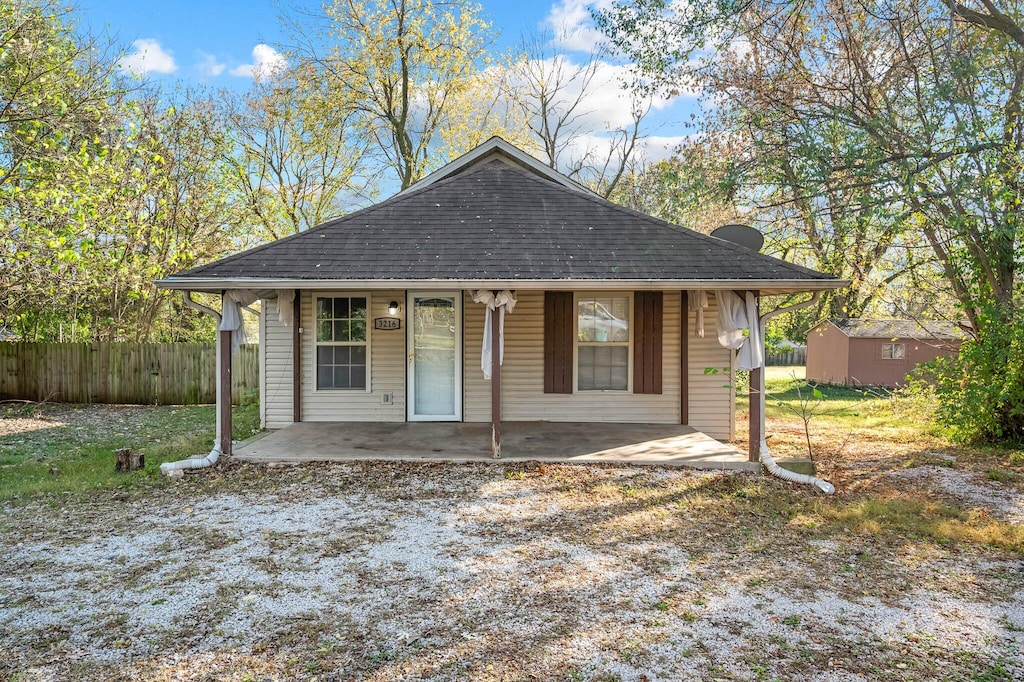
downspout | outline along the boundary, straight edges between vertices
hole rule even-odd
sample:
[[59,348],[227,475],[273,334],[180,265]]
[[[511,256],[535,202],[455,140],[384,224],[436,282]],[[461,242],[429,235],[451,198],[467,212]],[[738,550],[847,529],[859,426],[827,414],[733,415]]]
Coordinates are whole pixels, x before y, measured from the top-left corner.
[[[216,433],[213,447],[207,455],[196,455],[183,460],[161,463],[160,468],[161,473],[173,478],[182,476],[184,470],[206,468],[213,466],[218,460],[221,454],[220,420],[219,417],[216,421]],[[183,300],[187,306],[214,317],[218,327],[221,320],[221,314],[212,309],[193,300],[190,291],[184,291]],[[221,367],[220,338],[218,333],[215,352],[216,358],[216,376],[220,376]],[[219,408],[222,399],[220,381],[216,383],[216,402]]]
[[[773,458],[767,445],[765,424],[766,402],[764,364],[759,374],[760,378],[758,390],[761,407],[760,414],[760,460],[766,471],[776,477],[790,482],[801,483],[815,486],[827,495],[835,494],[835,487],[829,482],[819,478],[786,470],[778,465]],[[820,298],[820,292],[814,292],[812,298],[804,302],[782,307],[764,314],[759,321],[762,340],[763,339],[767,322],[779,314],[800,310],[816,303]]]

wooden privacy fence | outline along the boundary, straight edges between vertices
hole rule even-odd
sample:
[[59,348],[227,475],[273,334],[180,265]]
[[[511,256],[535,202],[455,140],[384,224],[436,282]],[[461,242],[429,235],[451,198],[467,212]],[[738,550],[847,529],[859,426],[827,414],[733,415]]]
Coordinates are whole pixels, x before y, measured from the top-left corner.
[[794,349],[770,352],[766,356],[766,365],[771,366],[806,366],[807,348],[796,348]]
[[[214,343],[4,343],[0,345],[0,399],[45,400],[60,402],[128,404],[202,404],[216,402],[216,357]],[[258,344],[249,344],[239,348],[232,359],[232,401],[237,404],[252,396],[259,389]]]

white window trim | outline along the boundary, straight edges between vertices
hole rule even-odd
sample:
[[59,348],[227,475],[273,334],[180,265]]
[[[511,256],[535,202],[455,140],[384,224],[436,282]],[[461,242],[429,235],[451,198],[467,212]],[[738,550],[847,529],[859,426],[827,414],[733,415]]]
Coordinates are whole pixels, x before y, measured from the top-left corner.
[[[354,394],[361,392],[366,393],[372,393],[372,381],[371,372],[372,362],[371,344],[373,321],[372,300],[369,292],[355,291],[343,291],[320,291],[312,293],[311,310],[311,332],[312,346],[311,379],[313,392],[329,394],[349,393]],[[365,297],[367,302],[366,335],[365,347],[366,351],[366,384],[365,389],[353,388],[319,388],[317,378],[318,365],[317,360],[317,348],[322,345],[327,346],[357,346],[362,344],[348,342],[348,343],[321,342],[317,341],[317,301],[322,298],[335,298],[338,297]]]
[[[882,361],[906,361],[906,342],[887,342],[882,344],[881,357]],[[902,347],[903,351],[902,357],[895,357],[895,352],[896,347]],[[889,352],[890,357],[885,357],[885,351],[886,347],[891,347],[890,354]]]
[[[634,325],[635,312],[634,307],[634,291],[588,291],[586,292],[574,292],[573,305],[573,393],[586,395],[605,394],[612,394],[616,395],[631,394],[633,390]],[[619,346],[626,345],[628,349],[627,362],[627,387],[623,389],[579,389],[579,356],[578,351],[580,347],[578,324],[579,320],[579,303],[581,299],[595,299],[602,296],[627,297],[629,306],[628,315],[629,335],[628,342],[583,342],[583,346]]]

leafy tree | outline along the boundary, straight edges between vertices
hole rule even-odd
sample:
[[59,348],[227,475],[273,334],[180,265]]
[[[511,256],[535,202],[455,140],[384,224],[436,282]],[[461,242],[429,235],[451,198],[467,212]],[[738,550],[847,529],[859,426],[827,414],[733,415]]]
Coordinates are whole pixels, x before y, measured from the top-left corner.
[[[1018,364],[994,353],[993,336],[1019,327],[1022,306],[1021,185],[1024,126],[1020,105],[1024,79],[1024,33],[1021,29],[1021,6],[983,0],[978,4],[935,0],[917,3],[864,0],[824,0],[795,4],[768,1],[714,4],[697,10],[656,0],[617,5],[601,19],[620,48],[633,51],[652,72],[670,82],[682,75],[705,76],[721,100],[739,99],[721,109],[735,125],[727,130],[748,134],[758,153],[749,157],[750,176],[766,197],[778,196],[777,206],[806,225],[827,216],[828,235],[849,232],[851,241],[839,241],[841,254],[866,254],[898,279],[918,261],[937,263],[976,339],[961,356],[962,383],[1003,384],[992,377],[1003,375]],[[1023,432],[1017,393],[986,393],[987,413],[999,416],[997,427],[962,431],[978,437],[1005,437]],[[734,46],[732,58],[708,53],[697,70],[688,61],[707,35],[719,47]],[[951,407],[960,396],[949,382],[940,385],[940,394]],[[870,272],[863,269],[851,273],[860,284]],[[807,233],[804,246],[814,251],[813,235]],[[702,37],[694,28],[713,25]],[[930,258],[922,258],[921,244],[928,247]]]
[[315,67],[315,74],[337,99],[332,104],[337,112],[353,112],[363,134],[374,143],[375,151],[405,189],[419,179],[432,165],[433,144],[457,101],[473,86],[475,74],[487,63],[487,50],[492,37],[489,23],[483,18],[480,6],[467,0],[335,0],[324,5],[324,16],[295,16],[290,19],[297,43],[292,56]]
[[99,39],[78,34],[74,25],[72,11],[54,0],[8,0],[0,4],[0,186],[19,181],[16,175],[26,159],[40,157],[66,147],[85,125],[94,124],[105,109],[108,99],[123,91],[123,86],[116,81],[110,45]]
[[366,163],[368,144],[355,120],[357,114],[345,107],[336,107],[338,94],[332,91],[333,82],[318,78],[317,68],[309,64],[296,64],[278,72],[258,77],[249,91],[243,95],[223,94],[223,104],[232,144],[227,150],[230,183],[249,221],[256,227],[262,239],[276,239],[314,226],[343,213],[352,205],[373,195],[372,178]]

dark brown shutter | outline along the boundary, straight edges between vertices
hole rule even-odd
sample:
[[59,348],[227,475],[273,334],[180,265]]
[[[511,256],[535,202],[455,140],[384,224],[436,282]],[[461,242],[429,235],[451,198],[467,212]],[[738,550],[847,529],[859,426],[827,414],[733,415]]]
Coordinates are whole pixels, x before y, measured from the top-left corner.
[[663,326],[663,292],[634,292],[634,347],[633,392],[640,394],[662,394],[662,348]]
[[573,293],[547,291],[545,295],[544,324],[544,393],[573,393]]

